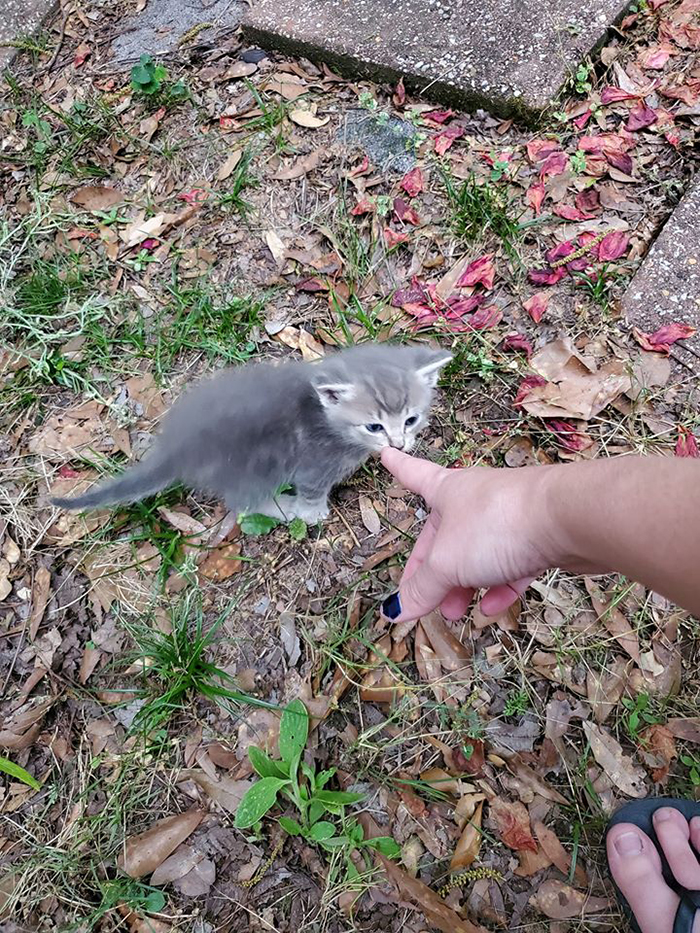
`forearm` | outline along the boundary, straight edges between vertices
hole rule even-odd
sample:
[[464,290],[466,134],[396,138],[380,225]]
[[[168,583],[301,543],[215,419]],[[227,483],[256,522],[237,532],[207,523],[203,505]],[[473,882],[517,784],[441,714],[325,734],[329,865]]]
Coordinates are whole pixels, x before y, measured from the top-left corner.
[[621,457],[544,469],[539,494],[541,509],[539,521],[551,565],[576,572],[619,572],[666,596],[693,613],[700,615],[700,460],[659,457]]

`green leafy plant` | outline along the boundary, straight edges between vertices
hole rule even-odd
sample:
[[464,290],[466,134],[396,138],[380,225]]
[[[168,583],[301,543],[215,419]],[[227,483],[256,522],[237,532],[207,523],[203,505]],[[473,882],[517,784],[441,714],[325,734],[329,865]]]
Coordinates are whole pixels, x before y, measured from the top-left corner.
[[312,842],[325,843],[336,835],[337,826],[322,817],[326,814],[343,815],[345,806],[362,800],[362,794],[326,790],[326,785],[335,773],[335,768],[316,773],[301,758],[308,738],[309,722],[308,713],[302,701],[296,698],[284,710],[280,725],[279,743],[280,759],[272,759],[263,751],[251,745],[248,751],[251,764],[260,778],[248,791],[241,801],[236,812],[235,825],[242,830],[255,826],[276,803],[280,795],[287,798],[299,811],[299,820],[280,816],[280,825],[291,835],[300,835]]
[[648,694],[640,693],[634,699],[627,697],[622,697],[622,704],[627,712],[625,718],[625,723],[627,731],[631,739],[635,742],[640,742],[639,732],[644,726],[654,724],[659,721],[658,717],[654,714],[650,708],[650,697]]
[[142,95],[151,96],[158,94],[167,78],[167,70],[163,65],[155,63],[151,56],[143,54],[140,58],[139,63],[133,66],[131,70],[131,86],[133,90]]
[[39,790],[40,786],[39,782],[21,766],[4,757],[0,756],[0,772],[4,773],[13,778],[22,782],[35,790]]
[[273,517],[258,513],[252,513],[239,516],[238,523],[243,534],[255,536],[259,536],[267,534],[282,523],[281,521]]
[[521,716],[525,714],[530,707],[530,701],[529,696],[526,690],[521,689],[519,690],[513,690],[509,692],[503,711],[504,716]]
[[307,524],[299,517],[292,519],[288,526],[289,536],[295,541],[301,541],[306,538],[308,531]]
[[449,171],[443,167],[442,172],[443,182],[452,216],[451,220],[454,233],[461,239],[469,243],[494,236],[501,241],[506,252],[512,259],[517,255],[517,245],[522,236],[522,232],[513,199],[503,190],[487,182],[481,182],[473,173],[459,185]]
[[584,173],[586,170],[586,153],[582,150],[578,149],[570,158],[570,167],[572,171],[578,174]]
[[700,787],[700,760],[696,757],[689,754],[684,754],[679,757],[682,764],[689,768],[689,779],[694,788]]
[[593,72],[593,65],[582,62],[577,68],[573,76],[573,82],[575,90],[578,94],[584,95],[590,93],[592,89],[592,83],[591,79]]

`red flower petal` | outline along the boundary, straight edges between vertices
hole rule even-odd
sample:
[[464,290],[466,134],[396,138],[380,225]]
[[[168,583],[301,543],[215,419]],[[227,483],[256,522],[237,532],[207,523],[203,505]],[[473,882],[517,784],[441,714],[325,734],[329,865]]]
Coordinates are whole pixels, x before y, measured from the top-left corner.
[[449,300],[446,314],[451,317],[461,317],[465,314],[473,312],[484,303],[486,297],[482,294],[478,294],[467,297],[461,298],[456,297]]
[[659,47],[657,48],[650,48],[646,50],[639,56],[639,60],[642,67],[648,69],[662,69],[670,58],[670,52],[663,48]]
[[435,110],[423,113],[423,118],[430,120],[435,123],[439,124],[443,124],[453,116],[455,112],[450,109],[444,110]]
[[208,198],[208,193],[205,189],[198,188],[187,191],[180,192],[177,196],[177,198],[191,204],[205,202]]
[[561,150],[557,150],[549,154],[540,167],[540,178],[551,176],[555,176],[563,173],[567,168],[569,164],[569,157],[567,153]]
[[632,174],[634,165],[632,157],[627,152],[612,152],[605,150],[603,150],[605,157],[610,165],[614,167],[628,175]]
[[569,205],[557,205],[554,209],[553,213],[567,220],[574,221],[581,221],[591,219],[594,215],[582,212],[579,208]]
[[523,303],[523,307],[528,313],[531,319],[536,323],[540,322],[547,308],[549,297],[548,293],[540,292],[532,296]]
[[405,102],[406,94],[403,78],[402,76],[397,84],[392,95],[393,104],[398,107],[402,107]]
[[605,105],[616,102],[639,98],[639,93],[632,93],[617,87],[607,86],[601,92],[601,104]]
[[528,396],[533,388],[546,385],[547,381],[544,377],[537,375],[529,375],[524,378],[519,385],[513,405],[513,407],[519,407]]
[[650,126],[656,122],[658,117],[655,111],[640,101],[640,105],[630,112],[626,127],[628,131],[636,131]]
[[415,226],[420,225],[420,219],[416,211],[408,205],[408,204],[403,198],[396,198],[393,203],[394,213],[397,219],[401,222]]
[[495,305],[484,306],[475,311],[473,315],[465,320],[470,329],[477,330],[489,329],[497,325],[502,318],[503,314],[502,310]]
[[675,449],[675,456],[680,457],[700,458],[700,451],[697,440],[693,432],[680,425],[678,429],[679,433],[677,443]]
[[527,189],[526,196],[527,203],[533,210],[535,215],[539,215],[542,203],[545,197],[545,189],[544,182],[541,180]]
[[582,432],[579,432],[574,424],[570,422],[562,420],[549,419],[546,423],[547,429],[553,434],[561,446],[566,449],[573,452],[578,452],[590,448],[593,443],[593,439],[588,435]]
[[559,149],[559,143],[549,140],[531,140],[526,147],[529,160],[533,164],[541,161],[545,159],[552,153]]
[[419,167],[415,167],[408,172],[403,178],[400,183],[400,187],[405,191],[408,197],[413,198],[424,190],[424,182],[422,172]]
[[367,173],[369,170],[370,165],[368,156],[365,155],[362,162],[348,173],[350,177],[357,177]]
[[575,204],[582,212],[596,212],[600,207],[600,200],[598,191],[595,188],[591,187],[585,189],[577,194],[575,198]]
[[589,110],[584,111],[581,115],[574,119],[574,125],[579,129],[583,129],[590,119],[592,115],[592,110],[588,109]]
[[528,279],[531,284],[540,285],[552,285],[557,283],[568,274],[565,266],[561,266],[554,269],[549,268],[541,269],[530,269],[528,272]]
[[367,197],[363,197],[350,212],[352,216],[360,216],[365,214],[374,212],[376,209],[376,204]]
[[531,343],[525,335],[518,333],[513,333],[505,336],[500,347],[504,351],[515,351],[520,350],[524,351],[528,359],[533,354],[533,348]]
[[386,244],[390,249],[408,240],[408,236],[406,233],[394,231],[394,230],[388,227],[384,229],[384,236]]
[[598,247],[598,259],[601,261],[610,261],[618,259],[626,253],[629,246],[629,237],[624,233],[620,231],[615,231],[606,235],[600,243]]
[[633,328],[633,334],[638,343],[646,350],[668,354],[672,344],[679,340],[685,339],[691,336],[697,331],[694,326],[677,323],[672,323],[663,326],[651,335]]
[[452,126],[445,129],[434,137],[434,147],[437,154],[442,155],[451,147],[454,141],[464,135],[464,128],[459,126]]
[[487,291],[493,288],[495,273],[492,254],[486,254],[469,264],[456,283],[456,288],[469,287],[481,283]]

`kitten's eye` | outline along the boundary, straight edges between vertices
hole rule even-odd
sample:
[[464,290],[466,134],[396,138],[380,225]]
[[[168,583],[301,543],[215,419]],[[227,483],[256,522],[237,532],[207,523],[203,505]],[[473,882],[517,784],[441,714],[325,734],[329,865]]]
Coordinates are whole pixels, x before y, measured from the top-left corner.
[[378,423],[371,423],[365,425],[366,430],[371,433],[376,434],[381,432],[384,430],[382,424]]
[[416,424],[418,420],[418,416],[414,415],[409,417],[405,420],[405,427],[410,427]]

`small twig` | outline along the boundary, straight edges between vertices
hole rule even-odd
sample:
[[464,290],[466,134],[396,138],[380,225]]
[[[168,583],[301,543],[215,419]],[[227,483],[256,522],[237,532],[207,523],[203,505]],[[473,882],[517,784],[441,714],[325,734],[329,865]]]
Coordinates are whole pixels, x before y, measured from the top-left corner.
[[73,11],[71,7],[68,7],[64,13],[61,24],[59,35],[55,49],[45,69],[48,73],[51,71],[60,53],[65,35],[65,31],[68,19]]

